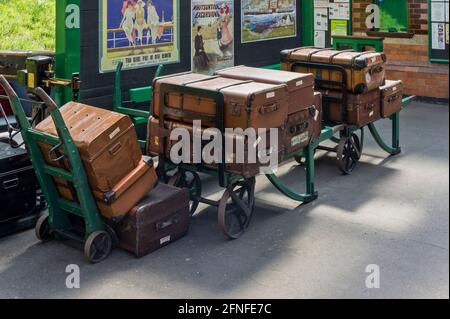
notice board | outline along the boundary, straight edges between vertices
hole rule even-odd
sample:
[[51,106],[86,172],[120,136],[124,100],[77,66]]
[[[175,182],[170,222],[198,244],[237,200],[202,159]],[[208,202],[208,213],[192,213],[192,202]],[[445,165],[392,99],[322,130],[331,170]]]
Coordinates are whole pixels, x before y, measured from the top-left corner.
[[429,0],[429,56],[431,62],[449,62],[449,0]]

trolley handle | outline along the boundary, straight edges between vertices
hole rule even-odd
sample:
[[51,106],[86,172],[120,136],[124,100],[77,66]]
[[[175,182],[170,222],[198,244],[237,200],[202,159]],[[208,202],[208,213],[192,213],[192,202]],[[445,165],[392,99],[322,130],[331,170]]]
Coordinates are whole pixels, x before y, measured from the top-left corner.
[[50,110],[50,111],[54,111],[58,108],[57,105],[51,98],[42,88],[39,87],[35,89],[34,92],[45,104]]
[[14,99],[18,98],[17,94],[14,90],[10,84],[3,75],[0,75],[0,84],[4,89],[7,95],[10,99]]

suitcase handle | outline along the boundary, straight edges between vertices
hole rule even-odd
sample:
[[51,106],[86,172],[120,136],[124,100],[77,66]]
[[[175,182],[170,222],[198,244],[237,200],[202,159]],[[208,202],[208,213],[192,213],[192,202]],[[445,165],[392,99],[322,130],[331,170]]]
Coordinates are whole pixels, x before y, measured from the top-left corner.
[[118,143],[111,147],[108,151],[112,156],[114,156],[122,149],[122,145],[119,141]]
[[156,226],[157,231],[160,231],[165,229],[171,226],[179,223],[180,219],[178,214],[176,214],[168,219],[168,220],[157,223]]
[[6,190],[18,187],[19,185],[19,178],[13,178],[15,179],[8,180],[3,182],[2,185],[4,190]]
[[262,115],[269,114],[267,113],[272,113],[278,110],[278,104],[276,103],[271,103],[273,104],[263,105],[259,110]]

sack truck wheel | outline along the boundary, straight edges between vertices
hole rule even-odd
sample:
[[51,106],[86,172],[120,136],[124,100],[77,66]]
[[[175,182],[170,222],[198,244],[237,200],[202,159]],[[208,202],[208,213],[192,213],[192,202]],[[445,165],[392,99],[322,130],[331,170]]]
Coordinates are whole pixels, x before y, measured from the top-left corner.
[[53,232],[49,223],[49,217],[48,213],[43,213],[38,219],[38,220],[35,227],[35,234],[38,240],[43,241],[43,242],[51,240],[53,237]]
[[198,174],[194,172],[188,171],[181,171],[177,173],[169,180],[168,185],[180,188],[185,188],[189,189],[190,195],[190,216],[193,216],[199,205],[202,192],[202,187],[201,180]]
[[238,239],[246,230],[249,226],[254,211],[255,203],[255,177],[228,187],[219,203],[218,214],[218,220],[219,226],[225,234],[231,239]]
[[362,156],[362,150],[363,146],[360,139],[357,134],[353,133],[348,137],[343,137],[340,142],[337,149],[337,160],[339,168],[345,175],[349,175],[353,172]]
[[89,235],[85,243],[84,250],[85,257],[93,264],[98,263],[102,261],[108,257],[112,250],[112,239],[109,233],[105,231],[97,231]]

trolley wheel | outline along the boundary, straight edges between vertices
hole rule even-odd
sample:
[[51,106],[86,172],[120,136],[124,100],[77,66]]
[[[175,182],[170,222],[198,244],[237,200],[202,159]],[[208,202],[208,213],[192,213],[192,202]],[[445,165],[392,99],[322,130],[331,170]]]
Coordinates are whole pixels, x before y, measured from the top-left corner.
[[49,214],[47,213],[43,213],[38,219],[38,220],[35,227],[35,234],[38,240],[43,241],[43,242],[48,241],[52,239],[54,235],[49,222]]
[[104,231],[97,231],[89,235],[85,243],[84,250],[85,257],[93,264],[98,263],[102,261],[108,257],[112,250],[112,240],[111,236],[108,232]]
[[352,173],[356,167],[360,159],[361,159],[363,146],[360,139],[357,134],[353,133],[348,137],[342,137],[337,149],[337,160],[339,168],[344,174],[348,175]]
[[190,216],[193,216],[199,205],[202,192],[202,187],[201,180],[199,176],[196,172],[186,171],[183,170],[178,172],[169,180],[168,185],[180,188],[185,188],[189,189],[190,195]]
[[218,214],[218,219],[219,225],[223,232],[231,239],[237,239],[244,233],[249,226],[254,211],[255,203],[255,177],[228,187],[219,203]]

